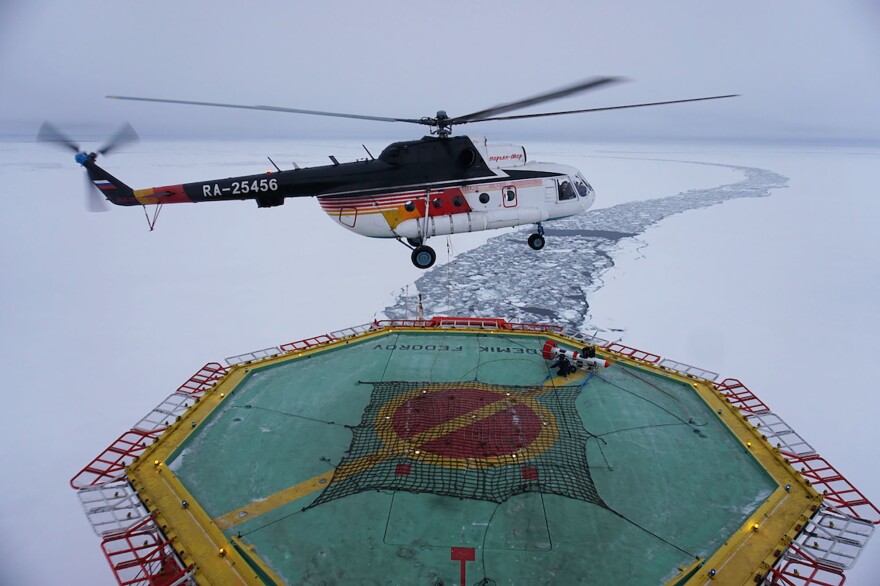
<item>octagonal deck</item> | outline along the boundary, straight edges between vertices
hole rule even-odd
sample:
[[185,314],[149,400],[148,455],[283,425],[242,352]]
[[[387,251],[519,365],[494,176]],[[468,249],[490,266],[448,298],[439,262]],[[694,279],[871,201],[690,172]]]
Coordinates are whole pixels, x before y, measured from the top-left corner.
[[[182,557],[196,562],[205,583],[230,583],[224,575],[231,556],[215,565],[217,545],[225,536],[252,571],[249,583],[330,584],[458,584],[463,563],[469,585],[485,577],[499,583],[655,584],[686,579],[699,562],[750,539],[753,522],[769,523],[767,511],[788,498],[781,487],[784,466],[771,475],[745,444],[746,424],[722,403],[710,405],[694,383],[619,357],[611,367],[589,377],[580,372],[565,380],[553,375],[539,353],[546,334],[389,330],[312,351],[277,358],[234,370],[214,392],[203,399],[129,476],[148,504],[164,517],[182,544]],[[436,410],[425,427],[434,435],[410,437],[392,425],[396,441],[380,430],[379,413],[390,420],[411,403],[412,391],[449,400],[435,385],[457,382],[456,393],[489,393],[488,406],[462,403],[457,410]],[[809,488],[795,487],[807,496],[743,564],[742,556],[725,571],[749,578],[811,504]],[[490,454],[473,444],[444,455],[441,445],[456,436],[510,435],[511,429],[519,435],[515,443],[501,441]],[[392,401],[377,402],[376,383],[416,381]],[[501,478],[502,492],[473,490],[473,481],[486,483],[487,473],[513,472]],[[551,412],[538,403],[564,389],[571,391],[573,400]],[[360,431],[386,449],[360,453],[352,438]],[[340,497],[309,506],[342,482],[349,485]],[[584,439],[554,453],[555,445],[573,434]],[[180,500],[187,500],[186,516],[197,519],[194,529],[181,516]],[[584,482],[593,484],[599,499],[583,495]],[[544,423],[529,433],[528,421]]]

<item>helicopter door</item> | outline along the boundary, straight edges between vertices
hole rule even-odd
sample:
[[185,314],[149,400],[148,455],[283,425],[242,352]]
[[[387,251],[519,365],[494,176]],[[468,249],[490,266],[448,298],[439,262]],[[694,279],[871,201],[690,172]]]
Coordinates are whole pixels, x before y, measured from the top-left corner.
[[357,219],[357,208],[340,208],[337,219],[343,225],[352,228],[354,227]]
[[557,183],[555,179],[544,179],[545,195],[545,201],[548,203],[554,203],[557,201],[558,187]]
[[517,206],[517,192],[515,186],[510,185],[502,187],[502,198],[503,204],[505,208],[511,208]]

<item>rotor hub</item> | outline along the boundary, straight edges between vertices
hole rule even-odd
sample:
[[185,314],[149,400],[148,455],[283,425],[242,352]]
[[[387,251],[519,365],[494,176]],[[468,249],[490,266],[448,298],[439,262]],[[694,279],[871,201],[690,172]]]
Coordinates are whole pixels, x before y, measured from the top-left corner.
[[78,152],[75,156],[75,160],[78,164],[83,165],[90,161],[94,162],[97,158],[97,154],[95,153]]

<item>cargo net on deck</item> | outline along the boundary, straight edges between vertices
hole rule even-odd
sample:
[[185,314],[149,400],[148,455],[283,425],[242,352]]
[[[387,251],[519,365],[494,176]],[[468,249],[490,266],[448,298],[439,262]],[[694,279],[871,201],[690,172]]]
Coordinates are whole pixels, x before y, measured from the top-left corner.
[[373,385],[371,399],[358,426],[353,428],[353,441],[326,488],[308,508],[364,491],[404,491],[500,502],[520,493],[533,492],[559,495],[607,507],[600,497],[590,475],[585,446],[588,435],[574,406],[579,386],[502,386],[471,382],[442,383],[393,381],[366,383]]

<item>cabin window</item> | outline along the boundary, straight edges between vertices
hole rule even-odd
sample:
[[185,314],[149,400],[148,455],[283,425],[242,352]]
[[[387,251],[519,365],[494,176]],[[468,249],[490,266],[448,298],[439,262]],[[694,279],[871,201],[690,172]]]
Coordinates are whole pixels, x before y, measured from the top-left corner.
[[504,207],[515,207],[517,204],[517,194],[515,186],[506,186],[502,188],[502,193],[503,203]]
[[463,205],[464,201],[462,197],[457,195],[452,199],[453,206],[457,207],[461,207]]
[[437,197],[432,200],[432,203],[433,207],[438,208],[438,209],[442,207],[443,202],[441,198]]
[[558,181],[558,200],[561,201],[569,200],[577,198],[577,194],[571,182],[568,178],[563,179],[565,180]]
[[409,201],[404,204],[404,208],[407,212],[411,212],[415,211],[416,207],[414,202],[413,201]]
[[575,178],[575,188],[581,197],[585,197],[594,191],[591,186],[582,175],[578,173]]
[[481,193],[479,196],[479,202],[483,204],[487,204],[489,202],[490,198],[489,194],[487,193]]

